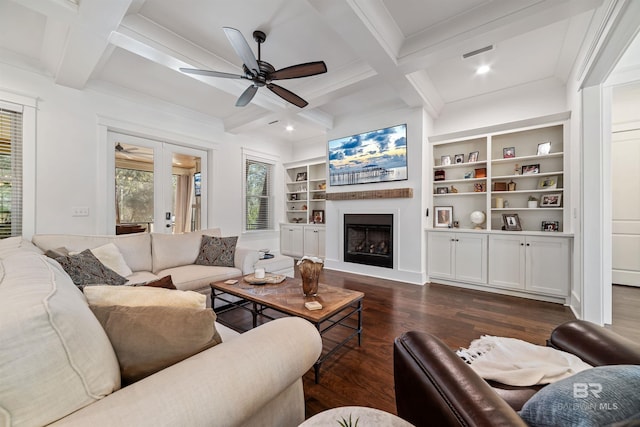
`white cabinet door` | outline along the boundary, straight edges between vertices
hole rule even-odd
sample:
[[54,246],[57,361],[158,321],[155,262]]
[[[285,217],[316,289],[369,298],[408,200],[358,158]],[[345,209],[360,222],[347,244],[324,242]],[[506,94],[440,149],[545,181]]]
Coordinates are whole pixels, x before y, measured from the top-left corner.
[[517,289],[525,289],[525,237],[517,235],[491,235],[489,238],[489,284],[498,287]]
[[455,239],[453,233],[435,232],[430,232],[428,235],[428,260],[429,276],[435,278],[454,279],[454,255]]
[[304,252],[304,235],[302,226],[282,225],[280,233],[280,252],[285,255],[296,257],[302,257]]
[[455,241],[455,279],[468,282],[487,284],[487,235],[481,234],[475,234],[457,233],[454,235]]
[[564,238],[542,236],[540,237],[528,236],[526,240],[526,288],[534,292],[555,295],[566,296],[569,294],[570,282],[570,249],[569,240]]
[[324,228],[320,227],[312,227],[306,226],[304,229],[304,255],[325,258],[325,240],[326,232]]

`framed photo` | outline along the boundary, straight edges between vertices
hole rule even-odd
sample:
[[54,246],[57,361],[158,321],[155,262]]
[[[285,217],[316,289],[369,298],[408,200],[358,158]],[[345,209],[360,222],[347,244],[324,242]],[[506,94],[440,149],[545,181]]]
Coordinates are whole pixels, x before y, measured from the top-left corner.
[[434,173],[434,181],[440,181],[445,180],[445,171],[443,170],[435,170]]
[[521,169],[521,174],[524,175],[538,174],[540,170],[540,164],[532,164],[528,165],[523,165]]
[[550,194],[545,194],[541,196],[540,206],[543,207],[557,207],[561,206],[562,193],[554,193]]
[[548,231],[552,232],[555,231],[555,232],[559,231],[559,221],[542,221],[541,226],[541,230],[544,231]]
[[553,189],[557,188],[558,176],[548,176],[546,177],[541,178],[538,182],[538,189]]
[[313,210],[312,213],[312,217],[313,223],[318,224],[323,224],[324,222],[324,210]]
[[474,162],[478,161],[479,151],[472,151],[474,152],[470,152],[468,158],[468,162]]
[[464,155],[462,154],[456,154],[454,157],[454,163],[456,164],[460,164],[464,163]]
[[435,206],[434,209],[435,213],[434,218],[434,227],[438,227],[451,228],[453,223],[453,206]]
[[507,147],[503,148],[503,158],[514,158],[515,156],[515,147]]
[[441,165],[450,165],[451,163],[451,159],[450,155],[444,155],[442,156],[441,157]]
[[538,144],[537,151],[537,155],[546,155],[550,153],[551,142],[550,141],[546,141],[548,142],[545,142]]
[[520,231],[522,230],[521,225],[518,214],[502,214],[503,219],[504,229],[510,231]]
[[436,190],[436,194],[447,194],[448,192],[448,187],[437,187]]
[[307,179],[307,172],[298,172],[296,176],[296,181],[306,181]]

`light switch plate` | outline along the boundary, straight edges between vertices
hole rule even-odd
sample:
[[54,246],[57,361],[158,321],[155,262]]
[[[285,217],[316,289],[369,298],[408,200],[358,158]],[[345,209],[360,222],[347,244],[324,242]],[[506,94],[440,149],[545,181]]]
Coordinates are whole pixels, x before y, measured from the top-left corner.
[[75,217],[84,217],[89,216],[89,207],[72,207],[72,216]]

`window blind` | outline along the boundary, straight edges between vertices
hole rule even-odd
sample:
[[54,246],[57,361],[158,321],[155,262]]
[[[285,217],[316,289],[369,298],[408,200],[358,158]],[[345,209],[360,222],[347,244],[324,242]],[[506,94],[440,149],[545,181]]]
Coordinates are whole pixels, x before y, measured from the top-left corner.
[[22,131],[23,127],[22,120],[22,112],[6,108],[3,103],[0,107],[0,239],[12,236],[20,236],[22,232],[22,182],[23,178],[22,167]]
[[272,192],[272,175],[273,165],[268,163],[252,159],[246,158],[245,163],[245,228],[247,231],[272,229],[272,204],[271,200]]

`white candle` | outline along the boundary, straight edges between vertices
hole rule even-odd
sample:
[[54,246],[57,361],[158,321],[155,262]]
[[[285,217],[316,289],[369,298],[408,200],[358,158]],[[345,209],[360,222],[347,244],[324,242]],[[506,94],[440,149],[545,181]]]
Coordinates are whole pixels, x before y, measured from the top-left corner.
[[496,208],[503,208],[504,206],[504,202],[503,198],[499,197],[496,197]]
[[256,268],[254,274],[255,278],[260,279],[265,278],[265,269],[263,268]]

